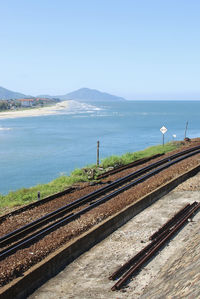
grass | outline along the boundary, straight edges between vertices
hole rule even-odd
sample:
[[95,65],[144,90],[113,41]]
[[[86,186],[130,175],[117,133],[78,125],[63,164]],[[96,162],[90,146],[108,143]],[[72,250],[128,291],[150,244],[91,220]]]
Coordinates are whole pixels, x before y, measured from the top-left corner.
[[0,195],[0,214],[6,208],[11,208],[17,206],[25,205],[37,200],[37,195],[39,190],[41,198],[43,198],[50,195],[61,191],[68,188],[68,187],[73,185],[75,183],[81,182],[88,181],[87,175],[83,175],[79,169],[77,169],[72,172],[70,176],[64,176],[66,175],[61,176],[50,182],[46,184],[37,185],[33,187],[29,188],[23,188],[16,191],[12,191],[10,192],[6,195]]
[[98,174],[105,172],[108,167],[112,167],[116,168],[118,167],[143,158],[152,156],[158,154],[166,153],[171,151],[181,146],[180,142],[172,142],[164,145],[153,146],[145,149],[146,150],[131,153],[129,152],[121,156],[113,156],[105,158],[101,162],[101,168],[99,168],[95,165],[90,165],[85,168],[81,169],[76,169],[68,176],[63,175],[50,182],[46,184],[37,185],[33,187],[29,188],[23,188],[13,192],[10,192],[6,195],[0,195],[0,213],[4,212],[6,208],[10,208],[27,204],[37,200],[37,194],[39,190],[42,198],[61,191],[71,186],[76,183],[91,181],[94,181]]
[[144,158],[152,156],[158,154],[166,153],[171,151],[175,149],[179,146],[179,143],[175,143],[171,142],[169,143],[168,143],[163,146],[162,145],[154,146],[144,149],[146,150],[131,153],[129,152],[121,156],[113,156],[103,159],[101,165],[104,168],[112,166],[115,167],[125,165],[134,161]]

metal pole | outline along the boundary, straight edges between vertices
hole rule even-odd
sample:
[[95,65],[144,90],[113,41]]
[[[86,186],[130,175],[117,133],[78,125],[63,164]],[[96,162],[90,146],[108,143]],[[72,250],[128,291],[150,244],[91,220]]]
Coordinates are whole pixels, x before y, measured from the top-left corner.
[[97,166],[99,166],[99,141],[97,141]]
[[163,135],[163,147],[164,145],[164,133]]

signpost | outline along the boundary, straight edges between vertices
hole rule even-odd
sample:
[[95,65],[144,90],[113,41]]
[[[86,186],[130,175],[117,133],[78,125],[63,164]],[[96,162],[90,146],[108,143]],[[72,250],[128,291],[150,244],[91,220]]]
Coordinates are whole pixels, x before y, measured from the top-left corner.
[[167,131],[167,129],[164,125],[161,129],[160,127],[160,130],[163,135],[163,147],[164,145],[164,135]]

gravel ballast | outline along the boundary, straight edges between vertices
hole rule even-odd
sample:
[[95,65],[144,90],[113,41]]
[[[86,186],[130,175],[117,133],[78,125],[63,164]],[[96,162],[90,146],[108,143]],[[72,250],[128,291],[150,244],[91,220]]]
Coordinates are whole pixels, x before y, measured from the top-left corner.
[[[50,253],[53,252],[68,241],[81,234],[108,217],[118,212],[126,206],[134,202],[146,194],[164,184],[170,180],[176,177],[195,166],[199,165],[200,154],[198,154],[169,168],[140,184],[126,191],[82,216],[73,222],[53,232],[38,242],[28,248],[18,251],[14,254],[1,262],[0,285],[4,285],[14,278],[19,276],[33,265],[40,261]],[[38,218],[38,215],[45,214],[46,210],[38,207],[30,211],[26,211],[19,215],[6,219],[6,221],[2,223],[0,227],[3,235],[4,233],[12,230],[20,225],[24,225],[24,221],[26,223]],[[98,186],[89,186],[63,197],[58,201],[67,203],[94,190]],[[111,179],[114,180],[133,171],[130,169],[117,174],[116,174],[111,177],[106,179],[104,182]]]
[[192,221],[187,224],[158,254],[154,259],[143,268],[135,278],[131,279],[130,283],[120,291],[110,291],[114,283],[107,278],[121,265],[133,256],[140,250],[148,244],[150,235],[162,225],[178,211],[187,204],[200,199],[200,173],[196,176],[188,180],[148,208],[136,216],[125,225],[70,264],[60,273],[45,284],[33,294],[30,297],[30,299],[63,298],[81,298],[85,299],[89,298],[114,299],[124,298],[128,299],[137,298],[199,298],[200,294],[200,274],[199,269],[200,253],[199,249],[200,239],[199,231],[200,225],[200,212],[196,214]]

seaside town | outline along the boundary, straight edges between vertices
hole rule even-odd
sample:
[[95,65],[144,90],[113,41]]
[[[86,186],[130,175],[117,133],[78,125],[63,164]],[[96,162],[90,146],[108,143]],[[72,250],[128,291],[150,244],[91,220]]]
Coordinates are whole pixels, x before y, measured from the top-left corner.
[[0,98],[0,111],[13,110],[17,110],[21,109],[30,108],[40,107],[49,106],[59,102],[61,101],[57,98],[52,98],[54,99],[49,98],[31,97],[30,98],[12,99],[6,99],[8,100],[3,99],[1,100]]

